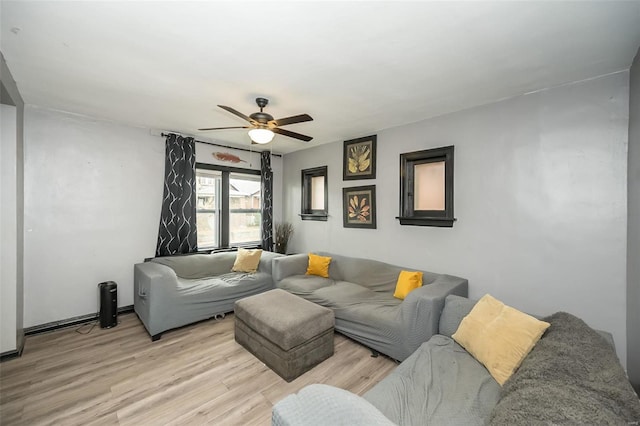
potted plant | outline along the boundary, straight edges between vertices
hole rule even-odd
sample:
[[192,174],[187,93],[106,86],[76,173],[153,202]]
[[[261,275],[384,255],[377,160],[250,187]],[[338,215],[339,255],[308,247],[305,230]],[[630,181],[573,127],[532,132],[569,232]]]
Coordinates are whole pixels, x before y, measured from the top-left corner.
[[275,236],[274,240],[275,248],[275,252],[283,254],[286,254],[287,250],[287,246],[290,239],[293,233],[293,225],[288,222],[275,223]]

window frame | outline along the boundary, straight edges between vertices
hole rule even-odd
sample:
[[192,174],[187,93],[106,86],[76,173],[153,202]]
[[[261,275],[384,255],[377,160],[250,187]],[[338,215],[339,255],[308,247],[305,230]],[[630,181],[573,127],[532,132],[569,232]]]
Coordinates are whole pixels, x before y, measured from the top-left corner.
[[[454,146],[443,147],[400,154],[400,214],[397,218],[401,225],[451,227],[456,220],[454,216]],[[444,190],[445,204],[444,210],[416,210],[414,202],[415,174],[415,166],[420,164],[441,162],[444,161],[445,169],[445,186]]]
[[[219,233],[219,247],[198,247],[199,251],[203,251],[208,252],[216,250],[222,250],[239,247],[249,247],[261,245],[261,239],[251,242],[230,244],[230,214],[233,212],[249,212],[256,210],[261,213],[261,209],[234,209],[231,212],[230,205],[230,194],[229,187],[231,174],[262,175],[259,170],[222,166],[205,163],[196,163],[196,175],[198,169],[205,170],[217,171],[221,172],[220,216],[219,221],[220,226]],[[196,206],[196,213],[198,212]]]
[[[328,221],[328,168],[326,165],[318,167],[301,170],[301,189],[302,193],[301,200],[301,211],[300,215],[302,220]],[[324,209],[312,209],[312,177],[324,177],[324,186],[323,190],[324,204]]]

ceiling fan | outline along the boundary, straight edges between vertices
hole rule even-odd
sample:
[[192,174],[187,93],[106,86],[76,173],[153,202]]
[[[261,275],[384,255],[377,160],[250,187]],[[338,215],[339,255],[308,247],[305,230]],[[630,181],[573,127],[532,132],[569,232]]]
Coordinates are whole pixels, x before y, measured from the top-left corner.
[[256,103],[261,110],[248,116],[230,107],[222,105],[217,105],[221,108],[249,122],[251,126],[222,127],[197,129],[200,131],[204,131],[230,129],[240,129],[238,128],[250,129],[248,133],[252,141],[259,144],[265,144],[270,142],[274,138],[274,133],[308,142],[312,140],[312,137],[301,134],[280,128],[281,126],[310,121],[314,119],[307,114],[301,114],[275,120],[270,114],[263,112],[263,108],[269,103],[267,98],[256,98]]

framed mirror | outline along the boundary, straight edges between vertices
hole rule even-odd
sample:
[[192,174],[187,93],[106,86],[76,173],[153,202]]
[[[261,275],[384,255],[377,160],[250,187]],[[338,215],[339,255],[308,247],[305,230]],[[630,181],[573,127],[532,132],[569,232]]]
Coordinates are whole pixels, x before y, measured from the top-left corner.
[[454,175],[454,146],[445,147],[400,154],[400,216],[397,217],[402,225],[452,227],[455,220],[453,207],[454,193],[453,179]]
[[302,202],[300,215],[303,220],[309,220],[326,221],[328,217],[328,181],[327,166],[323,166],[309,169],[305,169],[301,171]]

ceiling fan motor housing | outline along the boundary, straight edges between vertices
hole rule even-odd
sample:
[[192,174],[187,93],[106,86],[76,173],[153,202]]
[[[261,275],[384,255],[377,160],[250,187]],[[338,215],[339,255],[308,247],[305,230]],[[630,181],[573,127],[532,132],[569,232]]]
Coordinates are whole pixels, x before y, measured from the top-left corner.
[[266,125],[269,121],[273,120],[273,116],[267,113],[261,112],[255,112],[250,115],[250,118],[257,122],[261,124],[265,124]]
[[259,123],[266,125],[269,121],[273,120],[273,116],[267,113],[263,113],[263,108],[269,103],[268,99],[260,97],[255,99],[255,100],[260,109],[260,112],[257,112],[250,115],[250,118]]

